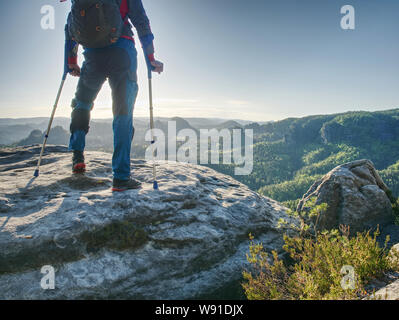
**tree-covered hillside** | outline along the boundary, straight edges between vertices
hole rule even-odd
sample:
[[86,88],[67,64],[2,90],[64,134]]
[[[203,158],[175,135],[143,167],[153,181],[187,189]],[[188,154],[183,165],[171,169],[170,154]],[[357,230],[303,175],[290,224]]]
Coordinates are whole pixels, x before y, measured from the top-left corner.
[[[295,200],[300,198],[314,182],[335,167],[344,163],[365,158],[372,160],[384,180],[391,189],[396,198],[399,194],[399,109],[379,112],[350,112],[342,114],[312,116],[301,118],[291,118],[276,122],[263,125],[253,124],[245,126],[254,130],[254,168],[252,174],[248,176],[234,176],[237,179],[263,194],[279,201]],[[233,166],[213,166],[216,170],[233,175]]]

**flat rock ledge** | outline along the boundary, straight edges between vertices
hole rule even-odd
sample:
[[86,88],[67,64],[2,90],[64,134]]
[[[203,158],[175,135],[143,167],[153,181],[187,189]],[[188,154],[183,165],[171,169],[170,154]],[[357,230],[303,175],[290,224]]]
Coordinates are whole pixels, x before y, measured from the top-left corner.
[[[248,234],[252,233],[267,249],[282,252],[282,235],[284,231],[277,226],[280,218],[295,223],[287,213],[287,209],[275,201],[259,195],[232,178],[205,167],[171,162],[159,162],[157,167],[160,190],[152,190],[152,166],[146,161],[132,160],[132,171],[135,178],[143,182],[143,189],[112,194],[111,155],[101,152],[86,152],[88,171],[85,176],[71,176],[71,155],[64,146],[47,146],[40,176],[34,180],[33,174],[41,146],[0,149],[0,299],[174,299],[213,298],[216,292],[225,292],[231,284],[240,282],[242,271],[247,265],[245,257],[249,243]],[[47,273],[41,273],[43,266],[52,266],[55,272],[55,290],[44,290],[41,286]]]

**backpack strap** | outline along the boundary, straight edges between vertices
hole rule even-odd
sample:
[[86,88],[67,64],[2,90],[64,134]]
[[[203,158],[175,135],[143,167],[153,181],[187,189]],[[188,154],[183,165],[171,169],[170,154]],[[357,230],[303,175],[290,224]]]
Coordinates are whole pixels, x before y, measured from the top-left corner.
[[122,0],[120,8],[120,11],[122,18],[125,22],[126,25],[127,22],[127,18],[126,20],[129,10],[128,4],[127,0]]
[[[129,10],[128,1],[126,0],[122,0],[121,4],[120,9],[121,16],[124,21],[124,24],[127,25],[129,24],[128,15]],[[134,42],[134,38],[129,36],[123,35],[120,37],[123,38],[130,40]]]

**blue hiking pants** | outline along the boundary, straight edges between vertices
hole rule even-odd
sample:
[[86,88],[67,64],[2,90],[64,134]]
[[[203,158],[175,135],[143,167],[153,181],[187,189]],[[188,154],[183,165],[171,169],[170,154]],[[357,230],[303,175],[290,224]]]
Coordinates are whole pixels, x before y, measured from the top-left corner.
[[114,149],[112,161],[112,166],[114,178],[125,180],[129,179],[130,175],[130,159],[131,145],[134,133],[133,122],[133,110],[138,91],[137,78],[137,53],[134,43],[130,40],[120,38],[116,43],[108,47],[99,49],[85,49],[84,53],[85,59],[82,67],[75,97],[72,101],[72,110],[70,130],[71,132],[69,150],[83,151],[85,147],[85,137],[89,130],[90,113],[93,108],[94,101],[107,78],[112,91],[113,109],[113,119]]

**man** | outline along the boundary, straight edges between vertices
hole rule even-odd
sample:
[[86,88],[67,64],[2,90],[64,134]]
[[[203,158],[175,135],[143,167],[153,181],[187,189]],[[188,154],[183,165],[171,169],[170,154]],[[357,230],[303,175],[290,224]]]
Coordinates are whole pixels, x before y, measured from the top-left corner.
[[73,173],[84,173],[86,168],[84,160],[85,137],[89,130],[90,112],[93,108],[93,104],[104,82],[108,79],[112,91],[113,107],[113,114],[114,150],[112,159],[113,179],[113,191],[124,191],[130,189],[140,188],[141,183],[130,176],[130,159],[131,145],[134,133],[133,122],[133,110],[138,91],[137,78],[137,53],[130,20],[136,29],[148,62],[153,71],[159,73],[163,72],[163,64],[154,58],[153,35],[151,31],[149,20],[143,7],[141,0],[115,0],[120,9],[120,13],[124,23],[121,36],[104,48],[85,48],[84,53],[85,60],[81,70],[77,61],[77,50],[78,46],[71,35],[71,31],[68,22],[65,28],[66,40],[69,44],[70,49],[67,53],[67,61],[70,74],[80,77],[75,96],[72,102],[72,111],[70,128],[71,134],[69,147],[73,152]]

